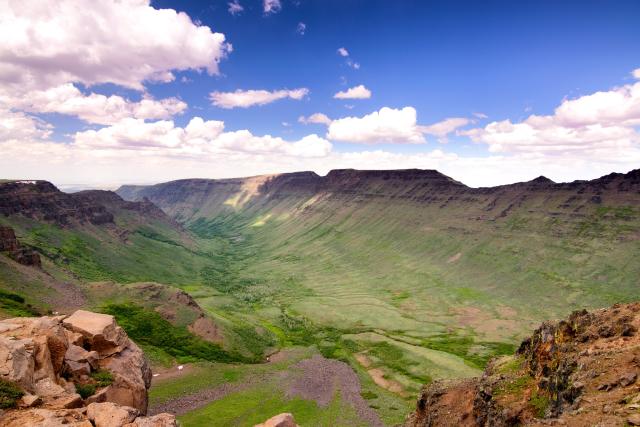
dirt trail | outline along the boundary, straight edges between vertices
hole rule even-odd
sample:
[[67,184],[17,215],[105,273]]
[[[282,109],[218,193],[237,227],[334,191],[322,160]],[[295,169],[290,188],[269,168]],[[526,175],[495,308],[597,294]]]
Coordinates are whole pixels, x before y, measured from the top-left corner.
[[356,354],[355,357],[358,362],[365,368],[370,376],[377,385],[392,392],[404,397],[407,395],[404,389],[401,384],[395,381],[386,379],[384,376],[385,374],[383,370],[378,368],[371,368],[371,362],[367,356],[363,354]]

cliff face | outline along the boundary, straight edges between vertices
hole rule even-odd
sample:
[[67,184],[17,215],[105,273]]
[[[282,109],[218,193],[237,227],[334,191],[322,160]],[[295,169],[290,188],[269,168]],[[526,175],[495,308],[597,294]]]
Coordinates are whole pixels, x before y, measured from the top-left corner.
[[163,211],[144,198],[135,202],[125,201],[114,192],[93,190],[69,194],[60,191],[51,183],[44,181],[12,181],[0,183],[0,214],[5,216],[20,215],[35,220],[49,223],[64,227],[80,224],[107,225],[114,225],[114,210],[120,210],[134,211],[154,219],[170,220]]
[[640,386],[636,383],[640,372],[640,337],[637,332],[640,325],[640,303],[632,303],[592,312],[583,311],[575,312],[565,321],[543,323],[520,347],[515,356],[492,361],[481,378],[455,382],[435,382],[425,387],[418,401],[416,410],[407,420],[406,426],[504,426],[527,425],[566,425],[575,426],[598,425],[640,425]]
[[61,192],[49,182],[43,181],[16,181],[12,182],[0,183],[0,214],[7,216],[19,214],[32,219],[53,223],[62,226],[68,225],[72,222],[87,222],[98,225],[113,222],[113,216],[104,206],[94,203],[81,196]]
[[7,254],[13,260],[21,264],[29,266],[41,267],[41,260],[39,254],[34,250],[22,246],[16,237],[13,229],[9,227],[0,226],[0,253],[3,252]]
[[116,192],[126,200],[141,200],[147,198],[179,221],[186,222],[197,217],[210,217],[230,209],[258,209],[271,207],[287,199],[291,203],[303,203],[308,200],[345,201],[352,203],[380,202],[387,203],[409,203],[440,208],[465,208],[479,220],[494,220],[508,216],[522,207],[535,210],[544,207],[545,214],[581,217],[588,207],[604,204],[615,205],[640,203],[640,169],[624,174],[612,174],[590,181],[577,181],[569,183],[556,183],[544,177],[539,177],[531,181],[487,188],[470,188],[435,170],[361,170],[345,169],[331,171],[324,177],[311,172],[306,172],[231,179],[191,179],[175,181],[149,186],[123,186]]

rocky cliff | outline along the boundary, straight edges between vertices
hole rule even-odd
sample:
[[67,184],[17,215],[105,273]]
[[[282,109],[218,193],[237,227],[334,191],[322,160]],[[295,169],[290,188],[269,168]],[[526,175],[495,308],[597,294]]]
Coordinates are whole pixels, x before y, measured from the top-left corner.
[[41,260],[38,252],[30,248],[23,247],[15,236],[14,230],[10,227],[0,226],[0,253],[4,253],[12,259],[17,262],[24,265],[37,267],[41,267]]
[[344,169],[331,171],[324,177],[311,172],[302,172],[229,179],[186,179],[149,186],[122,186],[116,191],[123,199],[133,201],[150,200],[179,222],[186,222],[202,217],[210,217],[232,209],[260,209],[286,203],[286,208],[311,201],[348,203],[410,203],[442,209],[461,207],[467,211],[469,219],[491,221],[517,214],[519,209],[529,213],[541,210],[546,215],[578,218],[584,216],[589,207],[601,205],[630,205],[640,203],[640,169],[625,174],[613,173],[594,180],[557,183],[543,176],[530,181],[493,187],[479,188],[469,187],[435,170],[408,169],[404,170],[363,170]]
[[174,417],[167,414],[145,417],[148,399],[147,394],[151,379],[151,371],[143,353],[117,324],[112,316],[80,310],[69,316],[7,319],[0,322],[0,409],[0,425],[13,427],[38,426],[91,426],[102,427],[135,426],[160,427],[176,425]]
[[147,218],[165,220],[170,221],[163,212],[149,201],[143,198],[135,202],[126,201],[113,192],[107,191],[92,190],[69,194],[62,192],[49,182],[45,181],[10,181],[0,183],[0,214],[5,216],[20,215],[24,217],[65,227],[77,224],[90,224],[97,225],[114,224],[114,210],[121,210],[138,212]]
[[461,381],[435,382],[425,387],[418,401],[416,411],[410,415],[405,425],[409,427],[436,426],[500,426],[533,425],[606,426],[640,425],[640,386],[637,381],[640,370],[640,303],[632,303],[592,312],[582,311],[574,312],[567,320],[543,323],[532,336],[524,341],[514,356],[497,359],[491,362],[481,378]]

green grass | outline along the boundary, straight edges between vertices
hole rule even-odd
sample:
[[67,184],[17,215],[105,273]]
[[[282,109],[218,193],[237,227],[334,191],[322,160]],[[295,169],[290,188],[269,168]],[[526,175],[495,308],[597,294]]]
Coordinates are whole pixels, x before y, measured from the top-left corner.
[[242,380],[252,368],[248,368],[242,365],[232,365],[216,363],[207,363],[201,362],[194,365],[191,372],[185,374],[180,377],[154,383],[149,393],[150,405],[152,406],[161,404],[172,398],[191,394],[203,389],[216,387],[224,383],[232,383]]
[[40,314],[39,311],[26,302],[25,298],[21,295],[14,293],[0,290],[0,313],[4,313],[8,317],[23,317],[36,316]]
[[[185,330],[190,316],[178,313],[177,326],[161,322],[153,307],[130,307],[127,298],[116,302],[119,319],[154,362],[168,367],[177,360],[256,361],[280,347],[305,346],[317,348],[323,355],[348,362],[358,373],[371,405],[377,407],[384,421],[397,420],[407,402],[377,387],[353,356],[363,352],[392,380],[399,382],[409,394],[415,394],[423,381],[478,374],[492,356],[508,354],[540,321],[563,317],[576,308],[605,306],[636,299],[640,263],[635,262],[640,251],[640,213],[631,198],[623,203],[604,197],[601,206],[586,201],[582,210],[566,205],[567,195],[561,192],[548,195],[535,194],[512,207],[499,197],[492,209],[493,195],[484,195],[475,201],[451,200],[444,208],[441,202],[332,196],[310,199],[305,196],[260,198],[242,205],[239,194],[216,194],[206,203],[191,206],[188,193],[183,206],[166,208],[189,230],[187,234],[167,224],[138,217],[132,212],[116,211],[116,222],[127,239],[99,227],[60,228],[26,219],[0,218],[1,222],[13,226],[23,241],[43,252],[46,269],[66,281],[110,280],[125,283],[153,281],[187,289],[224,332],[224,348],[199,341]],[[33,298],[37,295],[43,309],[48,298],[38,280],[24,280],[0,262],[0,288]],[[0,296],[0,311],[27,315],[26,304]],[[229,371],[227,381],[254,368],[250,365]],[[224,374],[215,374],[211,381],[225,381]],[[508,208],[506,218],[498,215]]]
[[0,409],[10,409],[15,407],[20,399],[24,394],[24,393],[18,385],[12,382],[0,378]]
[[163,318],[158,313],[133,304],[110,304],[103,307],[101,311],[115,316],[119,325],[123,327],[131,339],[144,346],[157,348],[174,358],[181,363],[191,362],[200,360],[230,362],[251,362],[247,358],[235,353],[225,351],[217,344],[206,341],[196,336],[183,328],[175,326]]
[[328,427],[349,426],[361,426],[366,425],[359,420],[353,409],[342,403],[338,394],[327,407],[320,407],[313,401],[309,401],[298,398],[289,399],[277,391],[261,389],[255,389],[243,392],[231,394],[201,409],[193,411],[178,418],[184,427],[212,426],[248,426],[261,423],[279,413],[288,412],[293,414],[297,424],[305,426],[324,426]]
[[95,382],[98,387],[106,387],[112,384],[114,380],[114,378],[111,372],[107,370],[100,369],[90,373],[90,378]]

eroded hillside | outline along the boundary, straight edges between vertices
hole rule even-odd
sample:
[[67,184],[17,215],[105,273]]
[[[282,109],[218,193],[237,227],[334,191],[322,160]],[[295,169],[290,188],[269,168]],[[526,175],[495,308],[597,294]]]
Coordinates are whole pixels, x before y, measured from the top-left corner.
[[201,238],[218,241],[217,263],[204,279],[211,292],[201,294],[202,305],[214,313],[224,309],[219,301],[232,301],[238,311],[273,330],[282,331],[281,341],[318,343],[326,355],[352,355],[380,386],[408,396],[426,379],[474,375],[492,355],[508,353],[533,326],[543,319],[560,317],[577,308],[603,306],[636,298],[640,264],[633,262],[640,249],[640,171],[608,175],[596,180],[557,184],[543,177],[532,181],[491,188],[471,188],[435,171],[367,171],[339,170],[322,177],[310,172],[227,180],[183,180],[147,187],[123,187],[118,194],[136,200],[147,197]]
[[543,323],[532,335],[523,342],[515,355],[503,357],[492,361],[481,377],[463,381],[436,382],[426,386],[418,400],[416,411],[408,418],[405,427],[430,426],[503,426],[526,425],[611,426],[640,425],[640,387],[637,382],[640,371],[640,342],[638,331],[640,324],[640,303],[633,303],[590,312],[585,310],[573,312],[566,321]]

